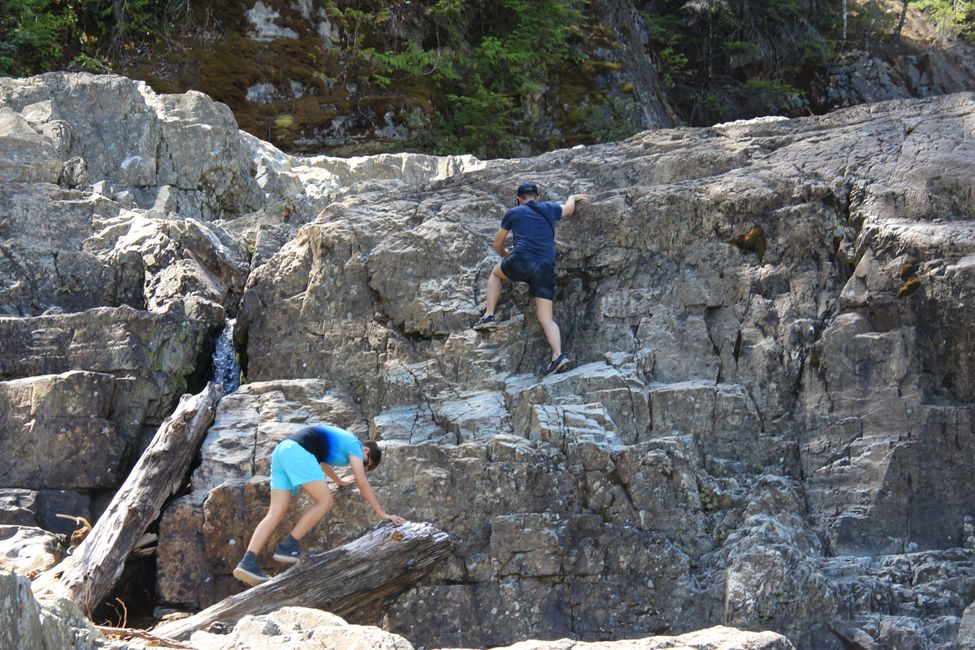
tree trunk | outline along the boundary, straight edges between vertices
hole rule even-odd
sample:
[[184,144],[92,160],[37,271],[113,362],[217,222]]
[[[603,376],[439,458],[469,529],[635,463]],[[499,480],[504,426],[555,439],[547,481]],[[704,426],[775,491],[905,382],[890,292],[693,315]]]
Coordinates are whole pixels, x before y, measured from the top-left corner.
[[378,599],[398,592],[415,583],[449,553],[451,544],[447,535],[428,524],[409,522],[398,527],[384,523],[358,539],[331,551],[312,555],[267,582],[225,599],[190,617],[161,624],[152,631],[154,635],[177,640],[187,639],[195,630],[204,629],[214,622],[233,624],[244,616],[265,614],[284,606],[295,605],[321,608],[342,616]]
[[159,515],[163,505],[184,483],[187,471],[214,416],[216,405],[222,394],[222,387],[210,383],[199,395],[184,395],[172,415],[163,422],[142,456],[91,531],[71,555],[36,579],[31,587],[36,595],[50,594],[70,599],[88,614],[112,591],[123,569],[126,559],[138,543],[146,529]]
[[903,28],[905,24],[908,7],[908,0],[902,0],[902,5],[898,23],[895,30],[894,35],[895,39],[899,39],[902,33]]
[[111,35],[110,49],[117,54],[121,54],[123,47],[124,38],[127,30],[126,23],[128,19],[126,8],[127,10],[126,0],[112,0],[113,16],[112,37]]
[[842,40],[845,46],[847,38],[848,14],[848,0],[842,0]]

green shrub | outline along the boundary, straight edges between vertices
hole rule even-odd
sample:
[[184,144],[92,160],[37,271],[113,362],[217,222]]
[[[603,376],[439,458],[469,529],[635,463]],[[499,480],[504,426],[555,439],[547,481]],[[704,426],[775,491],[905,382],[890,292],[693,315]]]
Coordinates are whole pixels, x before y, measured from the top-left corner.
[[61,8],[46,0],[0,0],[0,74],[11,75],[29,75],[51,69],[63,61],[63,43],[77,19],[70,6]]
[[0,0],[0,74],[25,76],[56,69],[72,68],[93,72],[108,71],[107,59],[122,57],[131,46],[155,40],[165,35],[187,12],[189,4],[181,0]]
[[943,33],[954,36],[959,36],[975,43],[975,1],[971,0],[913,0],[910,5],[923,12]]
[[793,101],[802,96],[802,91],[780,80],[763,80],[753,79],[745,83],[743,87],[746,91],[760,95],[764,100],[767,105],[779,110],[784,110],[789,108]]
[[[470,152],[480,156],[515,156],[531,133],[531,107],[543,93],[550,78],[559,67],[588,59],[576,45],[585,0],[566,2],[551,0],[438,0],[428,4],[419,14],[420,32],[430,35],[423,43],[391,41],[377,29],[383,19],[381,3],[370,3],[373,19],[362,17],[360,23],[366,26],[362,39],[373,49],[369,54],[370,79],[380,87],[423,80],[436,90],[434,100],[442,115],[428,121],[426,133],[418,133],[413,143],[435,141],[438,153]],[[349,9],[329,3],[329,16],[347,15]],[[346,54],[362,61],[363,50],[356,52],[347,48]],[[365,4],[357,3],[360,12]]]

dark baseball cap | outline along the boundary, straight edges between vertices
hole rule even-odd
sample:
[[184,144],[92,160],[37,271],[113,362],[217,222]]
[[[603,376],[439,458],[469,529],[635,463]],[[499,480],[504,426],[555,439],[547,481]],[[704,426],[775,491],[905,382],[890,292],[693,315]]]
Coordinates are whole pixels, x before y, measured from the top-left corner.
[[532,183],[525,183],[520,185],[517,189],[517,196],[521,196],[529,193],[537,195],[539,194],[539,192],[536,184]]

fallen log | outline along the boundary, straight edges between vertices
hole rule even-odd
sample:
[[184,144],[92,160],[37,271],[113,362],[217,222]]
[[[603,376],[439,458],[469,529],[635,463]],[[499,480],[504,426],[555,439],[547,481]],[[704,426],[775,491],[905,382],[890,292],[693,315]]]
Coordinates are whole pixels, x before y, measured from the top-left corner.
[[190,617],[162,623],[153,629],[151,633],[171,639],[186,640],[194,631],[206,628],[216,622],[232,625],[246,615],[263,615],[284,606],[297,605],[320,608],[342,616],[378,599],[398,592],[415,583],[449,553],[451,545],[447,534],[428,524],[408,522],[398,527],[384,522],[365,535],[345,545],[330,551],[311,555],[269,581],[227,598]]
[[199,395],[183,395],[175,411],[160,426],[150,443],[104,513],[70,556],[38,577],[31,586],[36,596],[51,595],[70,599],[88,614],[111,592],[123,570],[126,559],[139,543],[147,527],[158,518],[165,501],[183,486],[189,466],[214,416],[216,405],[222,394],[222,387],[211,382]]

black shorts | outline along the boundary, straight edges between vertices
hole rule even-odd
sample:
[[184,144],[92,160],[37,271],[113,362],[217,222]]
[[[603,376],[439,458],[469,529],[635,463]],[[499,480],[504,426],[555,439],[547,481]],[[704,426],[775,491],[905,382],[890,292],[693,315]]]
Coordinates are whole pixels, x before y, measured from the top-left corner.
[[553,300],[555,287],[555,263],[544,261],[533,261],[517,254],[511,254],[501,261],[501,270],[507,278],[513,281],[527,282],[529,286],[529,293],[534,297]]

